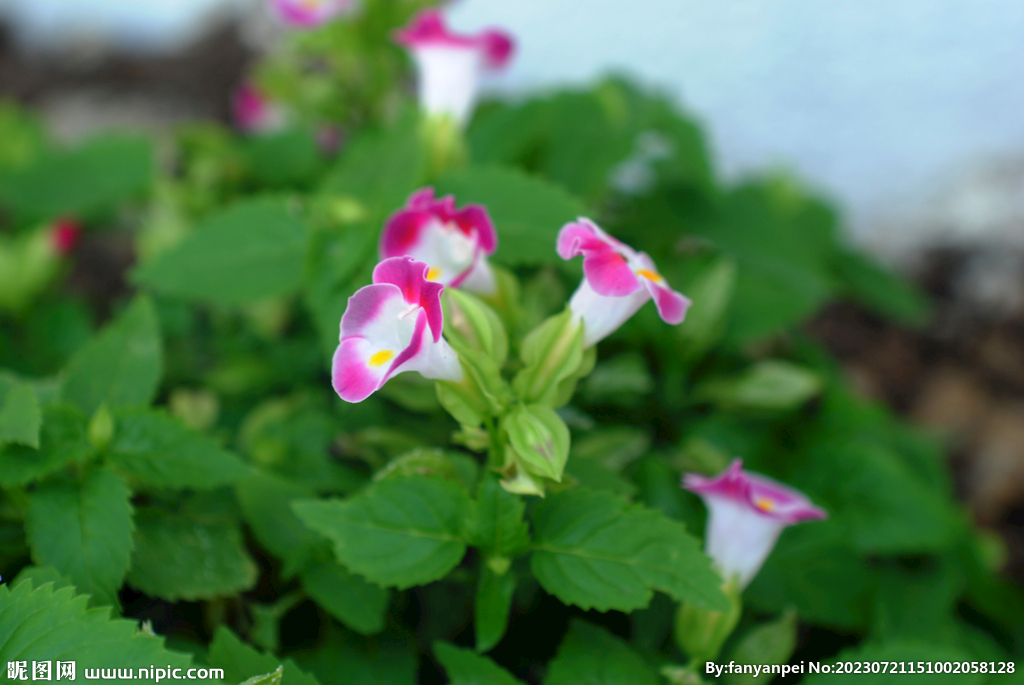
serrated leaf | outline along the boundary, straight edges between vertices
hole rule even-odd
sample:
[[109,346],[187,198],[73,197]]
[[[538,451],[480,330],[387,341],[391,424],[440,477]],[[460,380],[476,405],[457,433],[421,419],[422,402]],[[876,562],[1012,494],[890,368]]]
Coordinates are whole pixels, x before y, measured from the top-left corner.
[[[973,659],[968,652],[952,647],[939,646],[912,642],[895,641],[882,644],[866,645],[842,651],[836,658],[821,663],[833,667],[836,661],[877,663],[906,662],[905,670],[914,662],[915,672],[913,676],[901,672],[872,673],[867,677],[873,685],[885,685],[903,683],[909,677],[917,683],[928,685],[975,685],[986,680],[987,675],[979,673],[917,673],[917,662],[969,662]],[[853,683],[865,682],[865,672],[855,673],[819,673],[807,675],[802,681],[810,685]]]
[[647,664],[644,659],[623,641],[600,628],[574,620],[554,659],[550,664],[544,685],[577,685],[582,682],[591,685],[660,685],[660,678]]
[[246,303],[266,298],[286,296],[297,290],[302,280],[306,246],[305,229],[281,199],[257,197],[239,202],[211,217],[173,248],[135,269],[133,280],[167,294],[184,298],[230,305]]
[[472,545],[488,553],[505,557],[513,557],[523,553],[529,543],[529,533],[527,525],[523,518],[525,503],[523,499],[504,490],[494,475],[488,474],[481,480],[470,526],[470,540]]
[[516,170],[498,167],[481,167],[463,169],[444,176],[437,183],[438,194],[453,193],[459,204],[478,203],[486,206],[500,238],[499,250],[494,258],[506,264],[517,265],[552,263],[557,261],[554,246],[558,230],[567,222],[572,221],[584,213],[582,204],[559,186]]
[[324,563],[306,569],[301,575],[302,585],[307,594],[330,614],[355,631],[365,635],[379,633],[384,628],[384,616],[390,597],[389,591],[350,573],[338,563]]
[[244,681],[240,685],[281,685],[283,678],[284,666],[280,665],[276,670],[270,673],[262,675],[254,676]]
[[437,641],[433,646],[434,653],[446,672],[451,685],[521,685],[521,683],[505,670],[486,657],[477,655],[473,651],[455,646],[448,643]]
[[0,448],[6,443],[16,443],[35,448],[39,448],[42,417],[38,399],[31,385],[11,377],[0,376]]
[[184,600],[191,601],[231,595],[250,589],[257,581],[258,569],[244,549],[241,531],[238,526],[229,522],[216,522],[208,523],[151,512],[141,512],[136,521],[135,549],[132,556],[131,569],[126,579],[129,584],[149,595],[172,601]]
[[30,166],[0,179],[0,200],[22,220],[42,220],[64,214],[81,216],[109,209],[137,195],[150,184],[153,174],[153,160],[151,143],[141,138],[106,136],[87,142],[73,150],[57,152],[46,155]]
[[71,579],[80,593],[90,594],[98,604],[116,604],[116,594],[128,569],[132,545],[132,508],[129,502],[131,493],[121,477],[108,470],[101,469],[92,472],[77,486],[65,483],[55,484],[40,488],[31,493],[25,519],[26,535],[35,563],[51,566]]
[[297,515],[312,529],[325,535],[333,541],[337,559],[352,571],[378,584],[402,589],[440,579],[459,563],[467,549],[463,527],[471,506],[468,495],[459,485],[447,480],[416,476],[381,480],[350,500],[304,501],[293,504]]
[[298,667],[292,659],[280,659],[271,654],[263,654],[243,642],[227,627],[221,625],[216,629],[209,651],[210,665],[224,670],[224,681],[230,683],[239,683],[260,674],[276,671],[279,667],[283,666],[283,681],[292,685],[319,685],[318,680]]
[[248,466],[232,453],[226,451],[211,439],[186,427],[176,419],[161,411],[142,409],[130,409],[117,412],[115,432],[107,452],[108,460],[123,472],[151,487],[177,489],[182,488],[209,489],[235,483],[249,471]]
[[38,450],[20,445],[9,445],[0,447],[0,486],[7,487],[21,486],[43,477],[70,463],[83,461],[93,451],[86,437],[87,420],[83,413],[72,405],[47,405],[43,411],[43,422]]
[[0,585],[0,663],[27,661],[30,667],[32,661],[77,661],[77,677],[81,678],[83,668],[149,668],[154,664],[186,669],[191,665],[191,657],[164,649],[162,639],[139,631],[137,621],[122,619],[111,619],[107,608],[87,609],[88,597],[75,595],[72,588],[55,589],[49,583],[33,590],[32,583],[24,582],[11,589],[5,585]]
[[499,575],[485,563],[481,567],[474,605],[475,650],[479,652],[487,652],[500,642],[507,629],[512,601],[517,581],[515,574],[510,570],[506,570],[503,574]]
[[123,406],[148,405],[156,394],[162,372],[162,348],[157,317],[151,301],[146,296],[138,296],[120,316],[106,326],[71,358],[63,372],[62,399],[77,405],[90,416],[103,402],[112,408]]
[[272,474],[261,472],[253,472],[236,485],[236,495],[246,521],[260,543],[283,561],[282,576],[290,577],[306,566],[318,548],[322,547],[326,550],[329,544],[326,539],[315,533],[302,523],[292,509],[291,502],[310,498],[315,494],[310,487]]
[[637,505],[628,505],[625,501],[607,493],[578,490],[568,490],[553,495],[538,505],[533,518],[534,537],[531,569],[544,589],[566,603],[588,609],[629,611],[647,606],[655,590],[660,590],[681,601],[721,611],[728,610],[727,600],[720,590],[721,579],[711,568],[710,561],[700,550],[699,544],[681,525],[666,518],[659,512]]

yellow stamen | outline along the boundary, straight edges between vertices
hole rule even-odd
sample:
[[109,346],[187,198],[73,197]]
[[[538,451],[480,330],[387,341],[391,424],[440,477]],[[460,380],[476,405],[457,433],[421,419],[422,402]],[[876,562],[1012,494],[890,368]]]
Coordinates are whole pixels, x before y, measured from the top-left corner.
[[660,284],[664,282],[663,277],[659,274],[655,272],[645,268],[641,268],[636,271],[636,275],[644,277],[656,283]]
[[441,276],[442,270],[438,267],[430,267],[427,273],[426,278],[431,281],[435,281]]
[[372,355],[369,360],[368,364],[372,367],[378,367],[386,363],[395,357],[395,353],[390,350],[383,350]]
[[764,497],[766,498],[760,498],[755,501],[755,506],[762,511],[767,512],[771,512],[775,508],[775,504],[771,499]]

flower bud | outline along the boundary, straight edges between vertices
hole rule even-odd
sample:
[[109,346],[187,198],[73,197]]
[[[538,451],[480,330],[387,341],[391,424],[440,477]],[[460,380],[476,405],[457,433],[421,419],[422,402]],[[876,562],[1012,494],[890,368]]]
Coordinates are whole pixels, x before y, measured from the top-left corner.
[[721,587],[730,602],[730,610],[723,612],[711,610],[685,603],[680,604],[675,617],[675,639],[680,648],[694,661],[700,663],[715,660],[727,638],[731,635],[738,621],[742,608],[739,589],[734,581],[728,581]]
[[98,451],[103,451],[110,443],[113,437],[115,430],[114,419],[105,403],[99,406],[91,418],[87,428],[87,437],[90,444]]
[[491,357],[499,368],[505,363],[508,351],[508,341],[504,326],[496,313],[492,309],[475,297],[465,292],[453,289],[447,289],[442,299],[446,324],[445,333],[451,343],[482,351]]
[[522,344],[521,355],[524,366],[513,381],[513,386],[522,400],[532,403],[539,403],[557,406],[556,401],[564,397],[564,388],[560,391],[559,384],[576,373],[584,359],[582,342],[583,327],[567,308],[560,314],[550,317],[527,335]]
[[[794,609],[787,609],[778,619],[758,626],[751,630],[738,642],[730,655],[730,659],[742,665],[779,665],[787,663],[795,650],[797,642],[797,615]],[[757,685],[753,674],[732,673],[723,676],[727,685]]]
[[568,429],[560,417],[549,407],[542,405],[519,405],[502,420],[502,426],[508,435],[518,465],[533,475],[560,482],[568,456],[570,437]]

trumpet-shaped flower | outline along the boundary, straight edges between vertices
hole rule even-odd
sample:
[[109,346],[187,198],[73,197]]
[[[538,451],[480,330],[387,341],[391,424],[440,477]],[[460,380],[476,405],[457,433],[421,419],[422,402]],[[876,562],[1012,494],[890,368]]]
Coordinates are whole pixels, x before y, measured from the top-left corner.
[[234,92],[232,98],[232,113],[235,124],[242,131],[248,133],[267,133],[281,128],[286,124],[287,115],[284,109],[270,100],[252,83],[246,82],[239,86]]
[[459,360],[442,336],[443,316],[440,299],[444,286],[426,279],[428,266],[409,257],[397,257],[381,261],[373,271],[373,283],[358,290],[350,299],[340,324],[340,343],[333,357],[332,372],[332,385],[341,398],[350,402],[360,402],[384,385],[392,376],[407,371],[417,371],[426,378],[459,382],[463,376]]
[[806,496],[771,479],[742,470],[742,460],[736,458],[726,471],[713,478],[688,473],[684,478],[683,487],[700,495],[710,512],[706,532],[705,552],[711,557],[727,580],[735,578],[742,589],[754,578],[774,547],[783,529],[798,522],[827,518],[827,513],[813,505]]
[[271,3],[277,14],[284,22],[292,26],[302,28],[314,28],[352,9],[354,5],[354,0],[271,0]]
[[395,34],[395,40],[411,52],[419,70],[419,98],[422,106],[429,114],[450,115],[461,125],[469,118],[475,102],[480,72],[484,69],[499,70],[510,60],[514,47],[513,39],[505,32],[492,29],[483,31],[473,37],[451,33],[445,25],[442,14],[435,10],[427,10],[420,13],[404,28]]
[[608,234],[588,219],[581,217],[575,222],[566,224],[560,231],[557,240],[557,252],[566,261],[578,255],[583,255],[584,279],[570,300],[570,308],[584,324],[583,346],[590,347],[613,332],[636,313],[644,303],[653,298],[659,314],[664,321],[674,325],[682,322],[691,303],[689,299],[670,288],[667,282],[658,272],[651,258],[645,253],[636,251]]
[[386,223],[380,242],[380,253],[383,258],[407,255],[430,266],[426,277],[431,281],[485,295],[494,294],[496,283],[486,257],[495,251],[497,244],[497,236],[490,218],[484,206],[472,204],[456,210],[454,198],[450,195],[435,200],[433,188],[424,188],[412,194],[405,207],[392,214]]

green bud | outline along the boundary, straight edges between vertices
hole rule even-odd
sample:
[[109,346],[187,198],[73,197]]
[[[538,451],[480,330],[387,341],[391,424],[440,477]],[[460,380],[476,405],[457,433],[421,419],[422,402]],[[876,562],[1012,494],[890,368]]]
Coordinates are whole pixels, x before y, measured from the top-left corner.
[[[797,643],[797,612],[793,609],[787,609],[778,619],[758,626],[749,631],[736,645],[729,658],[742,665],[781,665],[787,663],[795,651]],[[732,673],[724,675],[724,682],[730,685],[755,685],[760,682],[768,682],[773,678],[772,674],[762,672],[757,680],[753,674]]]
[[513,386],[523,401],[559,406],[556,402],[563,399],[565,392],[559,385],[563,380],[571,378],[578,370],[585,358],[582,345],[583,331],[582,325],[573,316],[567,307],[562,313],[549,318],[526,336],[522,343],[521,356],[524,366],[514,379]]
[[114,419],[105,402],[98,407],[91,418],[87,428],[87,435],[89,443],[98,451],[103,451],[110,443],[114,435],[115,429]]
[[219,402],[217,396],[211,391],[204,389],[195,390],[181,389],[176,389],[171,394],[168,402],[170,413],[180,419],[184,424],[193,429],[201,432],[209,429],[216,423],[219,412]]
[[511,565],[511,561],[508,557],[497,555],[487,557],[485,564],[495,575],[502,576],[507,573]]
[[530,473],[517,462],[515,450],[510,445],[506,445],[505,452],[505,465],[501,472],[503,477],[500,483],[501,487],[512,494],[544,496],[545,490],[545,484],[544,479]]
[[694,663],[700,664],[715,660],[727,638],[731,635],[739,619],[742,607],[739,590],[734,581],[728,581],[721,587],[731,604],[730,610],[723,612],[715,611],[683,603],[678,608],[675,620],[675,638],[678,645]]
[[0,236],[0,310],[19,312],[23,310],[54,280],[60,269],[61,260],[53,245],[48,227],[43,227],[27,235],[18,235],[11,239]]
[[501,414],[510,399],[510,392],[494,359],[485,352],[467,347],[453,340],[450,345],[458,355],[464,374],[463,380],[457,383],[448,381],[438,381],[436,385],[438,399],[444,408],[463,426],[474,427],[479,426],[487,416],[497,416]]
[[486,353],[499,369],[505,363],[508,351],[508,340],[504,325],[495,311],[474,296],[461,291],[449,288],[444,292],[443,302],[445,318],[445,335],[449,342]]
[[515,455],[518,466],[534,475],[560,482],[568,456],[570,439],[569,431],[564,422],[552,408],[542,405],[519,405],[503,418],[501,426],[507,434]]

